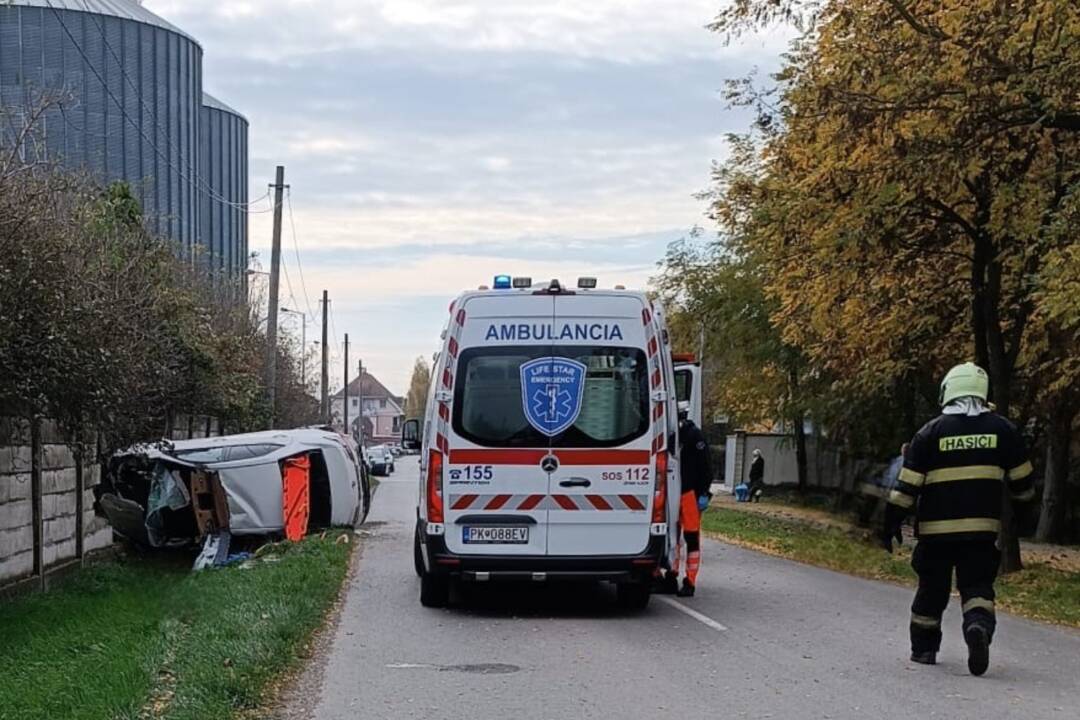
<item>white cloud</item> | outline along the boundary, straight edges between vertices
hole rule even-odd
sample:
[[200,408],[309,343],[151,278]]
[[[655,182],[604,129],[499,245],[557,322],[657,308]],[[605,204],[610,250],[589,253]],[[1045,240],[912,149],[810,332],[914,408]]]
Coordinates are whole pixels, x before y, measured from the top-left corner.
[[315,135],[308,131],[302,131],[292,136],[294,137],[285,143],[289,153],[296,156],[302,155],[311,156],[325,156],[338,157],[371,151],[377,147],[377,142],[371,138],[352,135],[339,136],[329,135]]
[[498,156],[490,156],[482,159],[482,166],[486,169],[492,172],[502,172],[510,168],[512,162],[510,158]]
[[[350,266],[309,266],[306,277],[309,288],[328,288],[337,330],[351,333],[352,361],[363,357],[365,366],[393,391],[404,394],[407,389],[414,357],[429,356],[438,349],[439,337],[450,301],[461,292],[489,283],[496,274],[529,275],[536,281],[559,277],[564,283],[574,283],[579,276],[597,276],[602,286],[622,284],[632,288],[644,288],[655,269],[652,265],[626,265],[614,259],[606,262],[513,261],[480,253],[463,255],[436,252],[425,257],[389,265],[357,263]],[[335,346],[332,355],[334,367],[331,377],[340,376],[341,350]]]
[[[621,193],[600,201],[556,204],[542,198],[482,202],[482,198],[454,200],[436,197],[368,195],[340,207],[311,206],[294,194],[293,203],[301,251],[340,249],[376,249],[407,245],[478,245],[533,237],[548,238],[605,237],[646,233],[703,222],[703,203],[690,195],[665,197],[647,193]],[[267,212],[251,216],[251,248],[267,255],[271,217]]]
[[[509,52],[542,51],[583,58],[599,58],[621,62],[652,62],[674,57],[718,57],[738,52],[723,47],[718,38],[703,29],[720,8],[720,0],[478,0],[463,2],[432,0],[267,0],[258,3],[212,0],[147,0],[146,5],[194,34],[196,29],[217,36],[232,32],[231,24],[243,23],[249,31],[237,37],[240,42],[216,50],[266,59],[352,48],[373,49],[403,49],[414,48]],[[786,44],[786,33],[767,33],[761,37],[767,53],[773,54]]]
[[[724,0],[146,0],[147,7],[199,39],[205,51],[204,84],[250,118],[251,197],[263,194],[277,164],[284,164],[310,299],[328,289],[339,333],[350,332],[357,355],[396,392],[404,392],[414,357],[433,352],[450,298],[503,272],[571,281],[579,275],[597,275],[603,283],[644,287],[672,230],[704,222],[705,204],[693,195],[709,186],[710,161],[727,153],[722,133],[745,126],[745,118],[727,112],[716,94],[726,77],[743,75],[756,64],[773,67],[789,33],[763,33],[728,48],[704,27]],[[271,214],[250,215],[250,247],[268,259]],[[294,295],[284,300],[304,304],[292,252],[291,225],[286,217],[284,250]]]
[[[348,267],[317,267],[307,271],[307,283],[319,287],[334,288],[337,307],[343,311],[386,303],[391,298],[398,302],[411,298],[434,298],[448,301],[462,291],[489,284],[497,273],[533,277],[536,281],[558,277],[565,283],[572,283],[580,276],[597,276],[604,279],[606,285],[623,284],[629,287],[644,287],[655,270],[654,263],[628,264],[614,259],[604,262],[514,260],[483,254],[447,254],[436,251],[430,255],[389,265],[357,263]],[[445,303],[438,302],[438,307],[445,308]],[[436,334],[442,328],[432,328]]]

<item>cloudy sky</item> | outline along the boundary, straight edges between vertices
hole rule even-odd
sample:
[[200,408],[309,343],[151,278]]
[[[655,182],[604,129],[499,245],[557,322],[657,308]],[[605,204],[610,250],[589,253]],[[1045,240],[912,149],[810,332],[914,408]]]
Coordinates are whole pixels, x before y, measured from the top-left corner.
[[[708,185],[710,162],[725,155],[724,133],[746,129],[746,114],[728,109],[719,95],[724,79],[774,69],[785,40],[771,33],[727,47],[703,27],[725,0],[145,0],[145,5],[201,40],[205,53],[205,89],[244,113],[251,122],[251,198],[263,194],[277,164],[285,164],[307,299],[303,290],[287,214],[284,246],[290,288],[283,286],[284,303],[318,313],[318,296],[328,288],[337,340],[348,332],[357,356],[394,391],[404,394],[414,358],[434,353],[449,301],[459,290],[490,282],[496,272],[572,281],[579,275],[597,275],[605,285],[644,286],[669,243],[704,221],[704,204],[693,195]],[[271,215],[252,214],[250,245],[268,266]],[[340,383],[339,347],[330,376]],[[309,320],[308,339],[318,331]]]

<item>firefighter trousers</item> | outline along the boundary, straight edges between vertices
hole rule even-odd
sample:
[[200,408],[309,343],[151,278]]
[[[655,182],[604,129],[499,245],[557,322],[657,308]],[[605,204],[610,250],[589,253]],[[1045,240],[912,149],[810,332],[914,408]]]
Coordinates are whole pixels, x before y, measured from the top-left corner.
[[964,631],[975,624],[983,627],[992,639],[996,623],[994,603],[995,595],[994,586],[1000,561],[1000,553],[993,540],[941,540],[932,542],[920,541],[913,552],[912,565],[919,577],[918,588],[911,609],[910,635],[913,653],[938,652],[942,640],[941,620],[950,598],[954,569],[962,604]]

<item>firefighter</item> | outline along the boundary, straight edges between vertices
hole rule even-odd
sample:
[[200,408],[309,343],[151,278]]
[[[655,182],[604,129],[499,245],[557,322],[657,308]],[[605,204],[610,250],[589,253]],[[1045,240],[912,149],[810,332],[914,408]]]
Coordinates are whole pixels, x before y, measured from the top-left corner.
[[916,433],[905,454],[897,484],[889,496],[881,542],[890,553],[905,516],[914,510],[917,544],[911,561],[919,579],[910,618],[911,660],[917,663],[935,665],[942,637],[941,620],[949,601],[954,569],[962,604],[963,632],[968,649],[968,669],[974,676],[985,674],[989,664],[989,648],[996,628],[994,584],[1001,556],[996,543],[1001,524],[1003,498],[1002,481],[1015,501],[1028,502],[1034,498],[1033,471],[1017,428],[988,405],[988,377],[984,370],[971,362],[950,369],[941,385],[939,400],[943,412]]
[[674,567],[665,574],[658,590],[662,592],[676,592],[681,598],[694,596],[700,564],[700,516],[711,497],[710,489],[712,478],[709,446],[702,432],[689,417],[689,402],[678,403],[680,454],[680,474],[682,485],[682,493],[680,499],[680,530],[686,546],[686,572],[682,586],[677,586],[682,556],[682,542],[677,545]]

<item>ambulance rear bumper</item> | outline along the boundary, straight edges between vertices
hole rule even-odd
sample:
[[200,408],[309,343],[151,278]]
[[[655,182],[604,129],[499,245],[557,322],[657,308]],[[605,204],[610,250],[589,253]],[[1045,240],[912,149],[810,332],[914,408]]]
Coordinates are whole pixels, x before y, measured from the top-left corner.
[[427,535],[422,529],[427,571],[433,574],[450,576],[468,581],[486,581],[605,580],[615,582],[645,582],[651,579],[663,556],[665,537],[651,537],[644,552],[634,555],[572,556],[535,556],[480,554],[456,554],[448,550],[443,536]]

